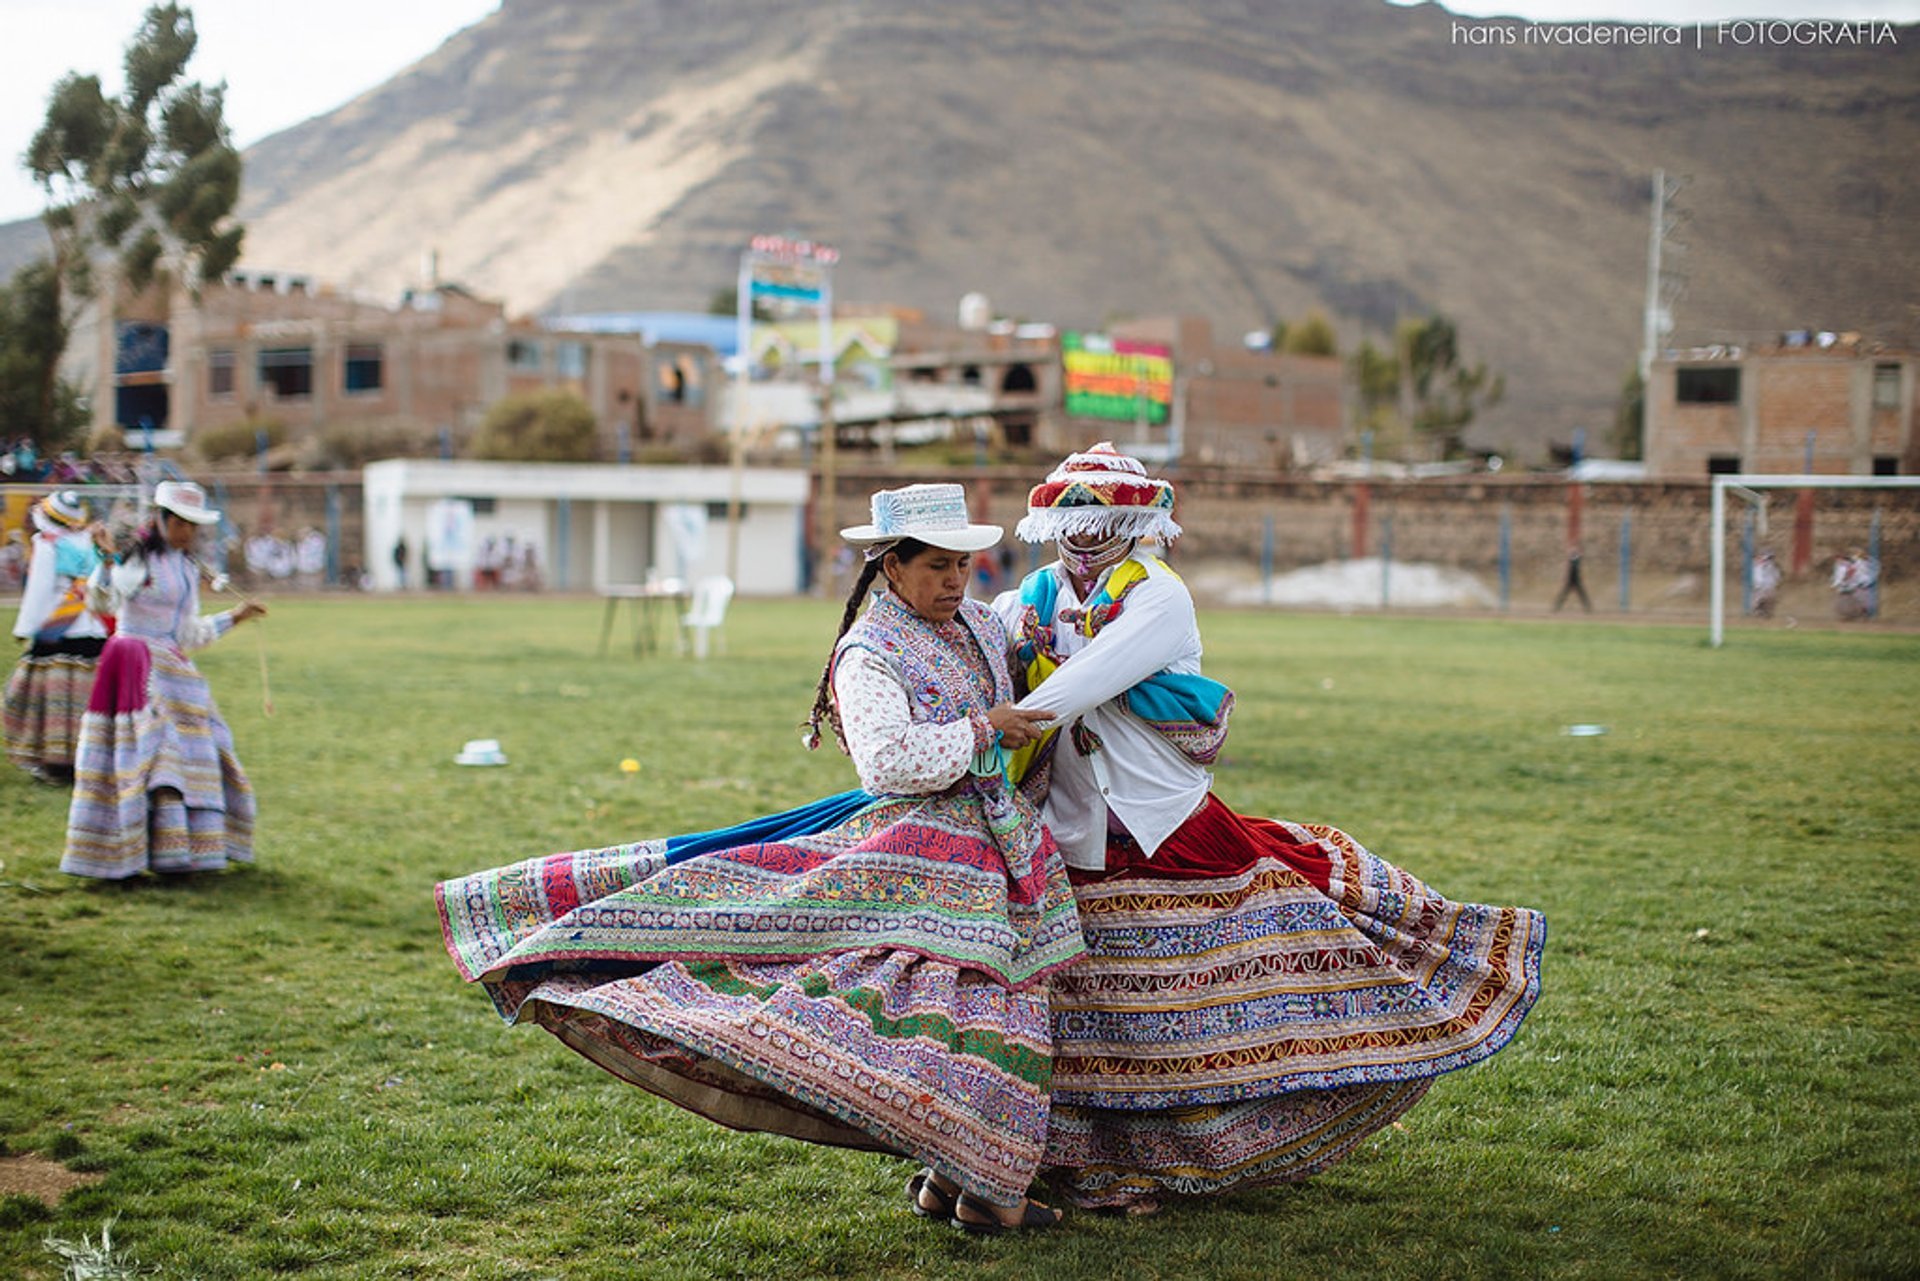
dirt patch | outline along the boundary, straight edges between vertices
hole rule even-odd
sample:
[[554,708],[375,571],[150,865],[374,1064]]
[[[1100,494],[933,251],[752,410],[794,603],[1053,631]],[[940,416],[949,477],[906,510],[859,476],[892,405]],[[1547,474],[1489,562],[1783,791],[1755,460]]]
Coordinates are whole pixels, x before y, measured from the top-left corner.
[[65,1195],[77,1187],[100,1182],[105,1175],[94,1173],[76,1173],[57,1163],[36,1155],[29,1155],[0,1158],[0,1196],[24,1195],[36,1198],[51,1208]]

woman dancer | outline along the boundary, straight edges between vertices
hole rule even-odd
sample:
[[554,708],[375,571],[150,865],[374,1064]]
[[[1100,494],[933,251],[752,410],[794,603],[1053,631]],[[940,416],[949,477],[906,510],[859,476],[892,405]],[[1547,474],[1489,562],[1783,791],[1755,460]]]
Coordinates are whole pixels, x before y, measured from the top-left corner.
[[45,782],[63,785],[71,781],[75,746],[98,658],[110,632],[105,620],[85,606],[86,580],[98,565],[107,537],[103,524],[89,524],[87,508],[72,490],[47,495],[29,510],[34,529],[26,579],[13,632],[27,647],[5,687],[3,721],[7,755],[17,764]]
[[196,483],[165,481],[155,488],[152,517],[125,558],[96,569],[88,585],[88,606],[118,619],[118,631],[104,648],[80,735],[62,871],[81,876],[118,880],[146,871],[174,873],[206,871],[253,860],[254,795],[209,687],[186,654],[224,636],[233,626],[267,612],[256,601],[205,618],[198,614],[200,567],[190,552],[199,528],[220,520]]
[[[842,532],[867,554],[808,723],[813,746],[823,719],[854,762],[865,789],[725,831],[541,858],[441,884],[437,893],[446,945],[463,977],[482,982],[507,1020],[532,1020],[611,1073],[730,1127],[913,1156],[926,1165],[909,1183],[916,1211],[982,1234],[1052,1226],[1058,1213],[1027,1198],[1046,1142],[1051,1051],[1048,986],[1083,950],[1064,869],[1031,804],[1006,786],[998,742],[1023,745],[1045,718],[1012,709],[1005,634],[989,609],[964,597],[971,556],[999,542],[999,528],[968,523],[960,485],[919,485],[873,495],[873,523]],[[856,609],[881,576],[885,585],[857,623]]]

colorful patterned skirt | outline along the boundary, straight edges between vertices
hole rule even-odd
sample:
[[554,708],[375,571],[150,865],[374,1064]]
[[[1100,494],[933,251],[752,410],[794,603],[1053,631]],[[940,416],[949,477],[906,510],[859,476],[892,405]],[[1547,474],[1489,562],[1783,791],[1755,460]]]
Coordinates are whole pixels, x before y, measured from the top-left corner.
[[251,786],[235,755],[232,733],[219,714],[205,680],[179,649],[168,642],[122,634],[108,642],[102,654],[77,744],[74,787],[61,870],[75,875],[118,880],[146,871],[174,873],[216,870],[234,862],[251,862],[255,804]]
[[436,891],[447,948],[464,978],[484,983],[505,1019],[533,1021],[612,1074],[730,1127],[912,1156],[992,1202],[1017,1204],[1038,1174],[1047,1138],[1052,1067],[1048,988],[1084,952],[1071,887],[1052,843],[1028,812],[1032,859],[1008,859],[981,795],[966,785],[937,797],[875,798],[854,792],[723,832],[550,856],[444,883]]
[[80,728],[104,638],[78,638],[34,643],[18,663],[6,683],[0,717],[7,754],[16,765],[40,776],[71,773]]
[[1067,1196],[1082,1205],[1117,1205],[1161,1194],[1196,1195],[1300,1180],[1338,1161],[1417,1102],[1436,1075],[1484,1060],[1507,1043],[1538,996],[1545,918],[1530,909],[1455,903],[1333,828],[1245,818],[1212,799],[1148,860],[1123,836],[1110,845],[1106,872],[1074,879],[1089,957],[1054,983],[1054,1107],[1046,1165]]

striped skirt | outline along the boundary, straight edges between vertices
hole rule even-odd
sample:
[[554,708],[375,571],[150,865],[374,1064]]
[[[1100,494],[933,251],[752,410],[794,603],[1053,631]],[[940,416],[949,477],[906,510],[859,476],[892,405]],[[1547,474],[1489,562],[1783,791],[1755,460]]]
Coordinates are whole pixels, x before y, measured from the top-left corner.
[[6,684],[0,715],[7,755],[18,766],[36,774],[71,773],[80,729],[103,640],[84,639],[34,646],[15,667]]
[[123,635],[110,640],[103,652],[77,744],[74,787],[61,870],[73,875],[119,880],[146,871],[173,873],[218,870],[233,862],[251,862],[255,808],[252,788],[235,754],[231,731],[220,716],[204,678],[180,650],[167,642]]
[[1066,1195],[1083,1206],[1117,1205],[1161,1194],[1198,1195],[1300,1180],[1338,1161],[1417,1102],[1437,1075],[1482,1061],[1506,1045],[1537,998],[1545,919],[1531,909],[1454,903],[1334,828],[1243,818],[1212,797],[1149,861],[1124,837],[1110,846],[1107,872],[1075,880],[1089,956],[1054,984],[1055,1092],[1047,1164]]
[[483,983],[508,1020],[535,1022],[604,1070],[732,1128],[912,1156],[991,1202],[1017,1205],[1038,1173],[1046,1145],[1052,1053],[1048,988],[1084,951],[1066,870],[1033,813],[1024,811],[1032,859],[1010,858],[980,799],[963,788],[934,798],[875,798],[854,792],[721,832],[545,857],[444,883],[436,890],[445,942],[462,976]]

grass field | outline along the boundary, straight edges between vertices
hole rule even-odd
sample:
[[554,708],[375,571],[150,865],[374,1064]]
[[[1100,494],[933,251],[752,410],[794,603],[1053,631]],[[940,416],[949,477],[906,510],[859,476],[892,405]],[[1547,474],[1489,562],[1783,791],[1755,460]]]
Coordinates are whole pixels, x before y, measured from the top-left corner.
[[[99,1177],[50,1209],[24,1194],[0,1198],[0,1277],[59,1277],[45,1238],[95,1237],[112,1217],[114,1250],[168,1278],[1034,1277],[1858,1277],[1920,1274],[1920,791],[1920,636],[1740,631],[1721,652],[1705,649],[1700,628],[1209,613],[1209,669],[1240,693],[1217,792],[1242,811],[1334,823],[1456,898],[1531,904],[1551,920],[1543,1000],[1513,1045],[1488,1064],[1441,1080],[1416,1110],[1341,1166],[1306,1184],[1183,1206],[1137,1223],[1081,1215],[1050,1236],[982,1243],[911,1217],[901,1190],[907,1162],[722,1131],[616,1082],[535,1029],[505,1029],[441,951],[430,893],[436,879],[541,853],[720,825],[851,785],[847,762],[797,745],[836,607],[810,602],[739,603],[721,658],[597,656],[598,604],[581,600],[290,600],[201,657],[262,799],[257,867],[178,883],[88,884],[57,873],[66,796],[0,770],[0,1152]],[[511,766],[464,770],[451,761],[465,739],[500,738]],[[274,717],[262,716],[258,642],[270,653]],[[1606,725],[1604,736],[1565,736],[1574,722]]]

